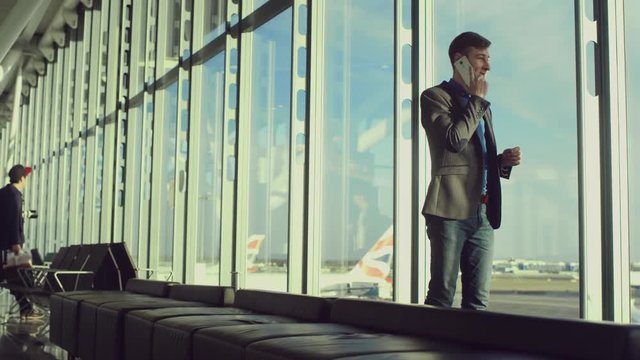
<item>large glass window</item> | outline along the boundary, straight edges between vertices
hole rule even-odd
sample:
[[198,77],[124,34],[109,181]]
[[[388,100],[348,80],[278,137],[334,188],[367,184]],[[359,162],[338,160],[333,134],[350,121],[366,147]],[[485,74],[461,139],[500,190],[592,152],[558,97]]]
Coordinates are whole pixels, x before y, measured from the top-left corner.
[[[160,228],[159,235],[159,255],[158,264],[161,274],[169,274],[172,270],[173,247],[175,198],[176,184],[176,169],[175,171],[176,157],[177,125],[177,82],[175,82],[159,93],[164,96],[163,125],[161,131],[162,137],[162,141],[159,147],[154,147],[161,159],[160,177],[161,189],[157,205],[160,211],[159,223],[155,225]],[[155,207],[157,204],[151,204]]]
[[243,4],[244,7],[245,5],[245,9],[243,9],[245,16],[249,14],[259,8],[263,5],[270,1],[271,0],[248,0],[250,1],[245,1]]
[[324,296],[352,296],[390,299],[392,295],[393,224],[394,84],[394,2],[385,0],[350,1],[334,0],[325,3],[324,70],[322,96],[323,104],[322,133],[317,134],[321,147],[320,167],[321,171],[320,191],[322,195],[320,207],[321,225],[321,257],[320,294]]
[[138,259],[138,253],[140,238],[141,206],[141,199],[144,195],[141,190],[142,186],[142,182],[141,178],[143,171],[141,164],[143,151],[143,141],[144,129],[142,125],[143,119],[143,106],[140,105],[128,111],[128,142],[127,147],[131,154],[127,160],[127,186],[131,186],[133,189],[131,198],[129,199],[130,203],[125,202],[125,222],[130,223],[131,230],[126,239],[133,259]]
[[166,47],[164,56],[161,57],[163,60],[159,67],[160,72],[156,75],[160,76],[164,75],[164,72],[174,67],[178,64],[180,53],[180,26],[181,6],[182,2],[179,0],[170,0],[163,4],[162,1],[160,6],[166,6],[167,16],[168,21],[163,24],[166,30],[165,37],[166,41],[165,45]]
[[640,12],[640,2],[626,0],[624,6],[625,17],[626,61],[626,76],[628,151],[629,177],[628,181],[629,187],[629,221],[630,225],[629,234],[631,249],[631,272],[630,276],[631,292],[631,322],[640,323],[640,222],[636,221],[640,218],[640,169],[640,146],[637,141],[640,137],[640,102],[636,99],[640,99],[640,44],[633,40],[640,35],[640,24],[636,17]]
[[291,32],[292,10],[288,9],[253,32],[252,65],[251,105],[247,116],[242,117],[250,122],[249,161],[248,213],[247,268],[246,284],[248,288],[257,288],[283,290],[287,290],[288,226],[288,215],[290,117],[291,75]]
[[[195,282],[199,284],[217,284],[219,279],[220,253],[221,201],[221,191],[223,158],[222,157],[223,142],[224,78],[224,64],[225,56],[224,52],[217,55],[203,64],[203,78],[201,92],[202,97],[199,136],[200,148],[197,155],[190,155],[198,158],[198,185],[197,210],[198,218],[197,225]],[[190,208],[195,207],[191,203]]]
[[[498,152],[516,146],[521,147],[523,163],[512,171],[511,179],[502,181],[502,226],[495,234],[494,268],[489,309],[495,311],[574,318],[579,316],[578,243],[578,194],[575,57],[574,2],[569,0],[544,2],[545,6],[526,0],[492,0],[483,2],[481,6],[470,0],[437,0],[435,4],[435,82],[451,79],[452,69],[448,56],[448,46],[453,38],[463,31],[476,31],[493,42],[490,51],[492,68],[488,76],[489,90],[487,98],[491,103]],[[461,285],[459,284],[455,303],[459,305]]]
[[203,44],[194,44],[195,51],[200,46],[209,42],[217,37],[224,32],[225,28],[224,26],[226,17],[226,0],[204,0],[204,13]]

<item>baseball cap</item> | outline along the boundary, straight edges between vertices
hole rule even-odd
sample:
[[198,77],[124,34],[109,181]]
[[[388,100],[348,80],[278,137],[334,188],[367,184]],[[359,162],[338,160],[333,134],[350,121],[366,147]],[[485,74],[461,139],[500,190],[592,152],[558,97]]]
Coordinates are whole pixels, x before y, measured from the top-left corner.
[[32,172],[32,168],[30,167],[26,167],[20,164],[18,164],[13,166],[10,170],[8,174],[11,182],[14,183],[18,183],[23,176],[27,176]]

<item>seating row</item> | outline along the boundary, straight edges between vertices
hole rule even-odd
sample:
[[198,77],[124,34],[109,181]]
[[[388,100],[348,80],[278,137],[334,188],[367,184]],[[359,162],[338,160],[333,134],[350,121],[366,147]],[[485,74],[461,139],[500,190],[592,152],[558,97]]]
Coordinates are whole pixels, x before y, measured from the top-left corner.
[[325,298],[287,293],[242,289],[235,292],[229,287],[186,285],[151,280],[129,279],[125,291],[88,291],[57,293],[51,297],[51,340],[74,356],[87,360],[151,359],[162,360],[187,360],[236,359],[259,360],[308,359],[379,360],[450,359],[640,359],[640,326],[532,317],[455,309],[447,309],[370,300]]

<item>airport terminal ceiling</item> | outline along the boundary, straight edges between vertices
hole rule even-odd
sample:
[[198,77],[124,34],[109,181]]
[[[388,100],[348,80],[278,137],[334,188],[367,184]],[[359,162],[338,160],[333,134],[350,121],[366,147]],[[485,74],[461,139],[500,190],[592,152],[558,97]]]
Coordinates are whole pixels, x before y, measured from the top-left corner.
[[524,161],[503,184],[503,225],[495,234],[492,299],[495,311],[540,313],[544,308],[553,316],[640,322],[640,227],[632,220],[640,217],[639,165],[635,140],[640,134],[635,120],[640,92],[640,48],[632,41],[640,32],[630,15],[640,12],[638,0],[488,0],[480,7],[472,0],[232,0],[82,0],[0,0],[0,161],[5,169],[18,162],[35,166],[24,201],[44,216],[25,224],[30,246],[49,252],[69,244],[125,241],[139,268],[154,268],[154,276],[193,283],[224,284],[323,295],[379,298],[422,303],[429,277],[429,242],[420,211],[430,177],[430,154],[420,119],[419,93],[452,76],[446,48],[453,37],[464,30],[475,30],[492,40],[489,96],[499,150],[520,145]]

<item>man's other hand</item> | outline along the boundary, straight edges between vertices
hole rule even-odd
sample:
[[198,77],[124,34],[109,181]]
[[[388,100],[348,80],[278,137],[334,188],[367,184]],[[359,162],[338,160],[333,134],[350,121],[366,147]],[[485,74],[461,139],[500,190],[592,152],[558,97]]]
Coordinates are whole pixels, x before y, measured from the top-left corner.
[[521,155],[520,148],[518,147],[508,149],[504,150],[502,154],[501,155],[501,166],[516,166],[520,164],[521,160]]
[[21,245],[17,244],[13,245],[11,249],[14,254],[15,255],[19,255],[19,254],[21,250]]
[[469,94],[481,97],[481,98],[485,98],[488,92],[488,84],[486,78],[484,74],[477,74],[471,66],[470,70],[470,78],[471,80],[468,89]]

